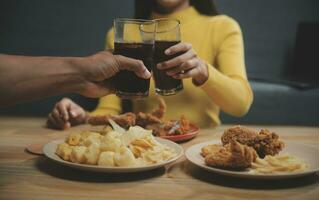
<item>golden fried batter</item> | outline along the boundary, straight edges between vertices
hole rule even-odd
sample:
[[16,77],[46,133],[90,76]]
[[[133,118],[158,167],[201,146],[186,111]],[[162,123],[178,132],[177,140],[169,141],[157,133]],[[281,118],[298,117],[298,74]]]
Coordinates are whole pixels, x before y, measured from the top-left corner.
[[263,158],[267,155],[275,155],[279,153],[283,148],[284,147],[284,143],[280,140],[278,135],[277,134],[266,129],[262,129],[258,134],[255,131],[243,126],[237,126],[230,128],[225,131],[221,138],[223,145],[229,144],[231,142],[230,141],[234,140],[242,144],[244,144],[254,148],[260,157]]
[[263,158],[267,155],[271,155],[273,156],[279,153],[284,147],[284,142],[280,140],[278,135],[277,134],[266,129],[262,129],[255,140],[253,147],[258,153],[261,158]]
[[160,119],[162,119],[166,111],[166,109],[167,107],[165,102],[163,98],[158,98],[159,102],[159,107],[151,112],[150,114]]
[[136,115],[133,113],[129,112],[121,115],[109,115],[97,116],[93,116],[89,117],[88,122],[89,124],[94,125],[108,125],[109,123],[109,119],[111,119],[115,121],[116,123],[122,127],[126,127],[133,126],[136,124]]
[[229,143],[232,140],[238,141],[239,143],[244,144],[251,146],[255,141],[256,135],[257,137],[257,132],[256,132],[253,130],[243,126],[238,125],[233,127],[232,127],[224,131],[223,136],[222,134],[221,140],[224,145]]
[[222,145],[218,144],[211,144],[213,145],[208,145],[202,148],[201,151],[201,155],[204,157],[209,156],[207,155],[218,153],[223,147]]
[[[206,155],[205,159],[205,163],[209,166],[225,169],[240,170],[246,169],[247,168],[251,166],[251,163],[255,161],[257,157],[257,154],[254,149],[245,145],[243,145],[238,142],[232,140],[230,143],[224,146],[211,146],[210,145],[209,150],[211,150],[211,153]],[[202,149],[202,154],[204,150],[205,151],[206,150]]]
[[161,124],[162,122],[163,121],[159,118],[151,114],[140,112],[139,112],[136,117],[136,125],[143,127],[147,127],[148,125],[157,124]]

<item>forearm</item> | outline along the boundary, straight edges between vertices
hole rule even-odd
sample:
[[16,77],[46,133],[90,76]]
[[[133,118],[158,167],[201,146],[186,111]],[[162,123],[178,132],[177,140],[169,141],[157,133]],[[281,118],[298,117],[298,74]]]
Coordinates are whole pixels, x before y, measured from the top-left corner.
[[205,84],[201,86],[203,89],[222,110],[232,115],[237,116],[242,116],[247,113],[250,107],[253,100],[253,94],[251,89],[247,80],[242,77],[237,75],[232,76],[228,76],[223,74],[211,66],[209,66],[209,79],[205,83]]
[[1,95],[0,100],[0,105],[3,106],[18,103],[22,101],[26,101],[70,92],[78,92],[83,88],[84,81],[80,71],[74,66],[83,58],[61,57],[34,57],[22,56],[0,55],[0,91]]

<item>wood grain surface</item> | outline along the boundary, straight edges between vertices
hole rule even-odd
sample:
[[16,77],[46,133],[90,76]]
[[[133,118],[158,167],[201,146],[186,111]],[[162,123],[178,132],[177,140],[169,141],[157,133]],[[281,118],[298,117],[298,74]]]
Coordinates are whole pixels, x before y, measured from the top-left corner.
[[[50,140],[65,137],[67,133],[93,128],[87,125],[78,126],[65,131],[56,131],[45,128],[45,118],[13,117],[0,117],[0,199],[110,199],[114,200],[121,199],[130,199],[147,200],[151,199],[170,200],[184,199],[182,200],[239,199],[319,199],[319,176],[314,174],[310,176],[295,179],[271,181],[249,180],[223,176],[207,172],[192,165],[183,158],[170,166],[146,172],[127,174],[104,174],[80,171],[56,164],[42,156],[33,155],[25,151],[25,147],[31,144],[45,143]],[[319,127],[271,126],[249,126],[257,129],[268,128],[278,133],[285,141],[298,141],[319,147]],[[181,144],[186,150],[190,145],[214,139],[218,139],[225,128],[231,125],[224,125],[213,129],[202,130],[194,140]]]

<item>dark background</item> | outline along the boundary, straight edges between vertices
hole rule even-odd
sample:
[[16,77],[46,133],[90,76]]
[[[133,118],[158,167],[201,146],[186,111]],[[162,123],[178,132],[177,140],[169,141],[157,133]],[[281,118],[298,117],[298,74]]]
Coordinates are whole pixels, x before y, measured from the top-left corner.
[[[248,75],[255,93],[255,100],[249,115],[239,120],[225,115],[221,117],[227,122],[264,123],[296,124],[319,125],[319,105],[319,90],[315,88],[300,89],[282,82],[286,79],[293,66],[297,28],[300,22],[319,22],[319,0],[313,0],[242,0],[238,1],[232,0],[216,0],[220,12],[235,18],[240,24],[244,33],[246,60]],[[0,0],[0,53],[28,55],[75,56],[84,56],[92,54],[104,48],[106,31],[110,28],[115,17],[133,17],[134,1],[130,0],[6,0]],[[1,114],[45,115],[50,111],[55,102],[59,100],[59,96],[0,110]],[[77,95],[67,95],[89,110],[95,107],[96,100],[84,98]]]

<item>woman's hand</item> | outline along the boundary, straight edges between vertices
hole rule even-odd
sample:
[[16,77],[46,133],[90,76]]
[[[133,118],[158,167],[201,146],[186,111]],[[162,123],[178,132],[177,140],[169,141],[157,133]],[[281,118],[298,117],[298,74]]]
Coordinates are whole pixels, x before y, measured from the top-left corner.
[[202,85],[208,78],[208,72],[207,65],[199,58],[197,56],[190,43],[179,43],[165,50],[165,55],[169,55],[182,54],[170,60],[157,64],[157,68],[161,70],[166,70],[168,75],[173,77],[177,79],[192,78],[194,85]]
[[77,104],[71,100],[67,98],[63,98],[62,100],[57,103],[56,104],[52,111],[48,116],[47,122],[47,126],[50,128],[59,129],[66,129],[71,127],[72,126],[84,123],[86,122],[88,116],[84,109]]

